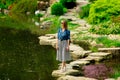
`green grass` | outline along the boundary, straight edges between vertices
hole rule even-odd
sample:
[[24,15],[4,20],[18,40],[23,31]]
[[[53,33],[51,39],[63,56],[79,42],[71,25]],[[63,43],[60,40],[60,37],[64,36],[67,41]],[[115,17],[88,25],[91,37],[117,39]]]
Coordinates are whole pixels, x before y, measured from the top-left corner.
[[74,24],[70,22],[68,22],[68,28],[71,30],[73,30],[81,25],[78,24]]
[[104,37],[98,37],[96,40],[97,43],[101,43],[106,47],[120,47],[120,41],[119,40],[115,40],[107,39],[109,38],[102,36]]

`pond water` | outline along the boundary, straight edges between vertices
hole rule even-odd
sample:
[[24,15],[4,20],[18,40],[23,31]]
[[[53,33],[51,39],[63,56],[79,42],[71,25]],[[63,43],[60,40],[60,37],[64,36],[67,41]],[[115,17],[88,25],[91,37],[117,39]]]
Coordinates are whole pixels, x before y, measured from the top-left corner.
[[[32,31],[24,29],[14,29],[12,28],[16,26],[15,25],[20,27],[24,27],[23,24],[24,23],[21,23],[21,26],[19,19],[22,22],[24,22],[25,20],[22,21],[22,19],[17,17],[17,20],[15,21],[12,19],[11,23],[10,22],[5,24],[4,23],[4,19],[2,20],[0,19],[1,24],[0,25],[0,80],[55,80],[51,75],[52,71],[58,67],[58,63],[55,58],[56,56],[55,52],[56,53],[55,49],[51,46],[43,46],[39,44],[38,35],[32,33]],[[28,24],[26,20],[27,25],[28,26],[32,25],[30,24]],[[39,35],[43,34],[45,33],[39,33]],[[11,26],[11,24],[14,25],[15,26]],[[19,21],[18,23],[15,22]]]

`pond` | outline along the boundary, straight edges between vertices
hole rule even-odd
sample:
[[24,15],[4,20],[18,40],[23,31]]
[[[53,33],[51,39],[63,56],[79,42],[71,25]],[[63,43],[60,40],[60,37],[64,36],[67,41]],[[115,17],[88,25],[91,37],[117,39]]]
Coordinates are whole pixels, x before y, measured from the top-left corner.
[[[39,44],[38,36],[41,34],[37,35],[36,33],[34,34],[28,29],[14,29],[10,24],[23,27],[24,27],[22,22],[20,26],[20,21],[18,24],[17,22],[12,20],[12,22],[7,24],[8,23],[4,24],[5,23],[0,24],[0,80],[55,80],[51,75],[52,71],[57,68],[58,64],[57,66],[58,62],[56,60],[56,53],[55,49],[51,46],[43,46]],[[4,22],[4,20],[0,20],[0,22]],[[27,25],[30,25],[27,23],[26,21]],[[20,20],[19,18],[18,22]],[[44,34],[44,33],[40,33],[42,34]]]

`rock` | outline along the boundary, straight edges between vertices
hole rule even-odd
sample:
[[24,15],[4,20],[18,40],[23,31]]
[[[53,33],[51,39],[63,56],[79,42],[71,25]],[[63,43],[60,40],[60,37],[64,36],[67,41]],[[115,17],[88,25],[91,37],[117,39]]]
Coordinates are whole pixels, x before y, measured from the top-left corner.
[[52,25],[52,21],[48,20],[50,21],[45,21],[42,23],[41,24],[41,28],[44,29],[48,28]]
[[85,58],[87,59],[91,59],[97,61],[95,62],[100,62],[104,60],[104,57],[99,57],[93,56],[89,56]]
[[70,21],[73,21],[77,19],[75,16],[61,16],[60,15],[59,20],[64,19],[66,19]]
[[80,50],[76,50],[72,52],[71,53],[72,57],[73,55],[74,60],[79,59],[85,57],[86,57],[92,52],[90,51],[84,51]]
[[46,1],[47,2],[43,1],[37,1],[37,8],[40,10],[45,10],[49,7],[49,3]]
[[52,76],[55,77],[59,77],[67,75],[74,75],[72,76],[80,75],[80,72],[78,70],[68,69],[67,71],[63,72],[62,72],[59,70],[55,70],[52,72]]
[[39,22],[35,22],[36,27],[37,26],[40,26],[40,23]]
[[71,43],[70,46],[70,50],[71,52],[79,50],[77,51],[84,51],[82,50],[84,49],[79,46]]
[[120,80],[120,77],[118,77],[117,80]]
[[88,56],[94,56],[99,57],[103,57],[111,55],[111,53],[101,52],[94,52],[96,53],[92,53]]
[[45,34],[47,35],[44,35],[48,37],[53,36],[54,40],[57,36],[57,32],[56,34]]
[[107,78],[109,79],[104,79],[107,80],[116,80],[113,78]]
[[70,65],[73,66],[77,65],[82,66],[89,64],[91,63],[89,61],[77,60],[75,61],[70,62]]
[[107,59],[112,58],[112,54],[111,53],[101,52],[95,52],[97,53],[92,53],[88,56],[95,57],[104,57],[102,58]]
[[63,76],[57,79],[58,80],[98,80],[96,79],[84,77],[78,77],[66,75],[67,76]]
[[54,0],[50,0],[50,5],[54,4],[54,3],[58,1]]

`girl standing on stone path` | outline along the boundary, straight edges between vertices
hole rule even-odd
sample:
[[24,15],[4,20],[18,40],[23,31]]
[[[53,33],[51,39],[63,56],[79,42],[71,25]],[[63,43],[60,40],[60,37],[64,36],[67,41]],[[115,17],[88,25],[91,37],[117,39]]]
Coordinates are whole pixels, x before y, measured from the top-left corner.
[[61,62],[62,62],[61,70],[62,72],[66,71],[66,61],[70,61],[71,60],[71,56],[69,52],[70,38],[70,30],[68,30],[67,21],[66,20],[62,20],[61,23],[61,27],[58,31],[57,36],[56,48],[57,52],[56,59],[57,60]]

